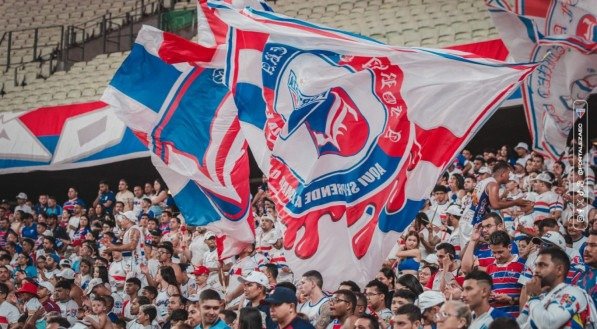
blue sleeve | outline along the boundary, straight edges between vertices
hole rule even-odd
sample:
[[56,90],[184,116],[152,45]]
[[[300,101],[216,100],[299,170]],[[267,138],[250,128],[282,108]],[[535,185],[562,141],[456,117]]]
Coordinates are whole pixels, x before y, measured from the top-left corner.
[[109,191],[108,194],[108,200],[115,202],[116,201],[115,196],[115,194],[111,191]]

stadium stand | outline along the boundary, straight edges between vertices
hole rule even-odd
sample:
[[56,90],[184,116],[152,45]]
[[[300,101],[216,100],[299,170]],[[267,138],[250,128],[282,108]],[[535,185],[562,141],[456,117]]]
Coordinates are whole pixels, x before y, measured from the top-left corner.
[[[271,5],[278,13],[369,36],[383,42],[395,45],[433,47],[442,47],[497,38],[497,33],[490,20],[483,1],[467,0],[462,1],[444,0],[320,0],[315,3],[301,0],[279,0]],[[11,111],[31,109],[36,107],[83,102],[97,100],[111,77],[127,53],[101,54],[88,62],[77,62],[67,71],[59,71],[50,76],[52,72],[47,66],[23,65],[15,70],[0,73],[1,94],[0,111]],[[10,18],[0,23],[0,32],[22,28],[81,23],[96,15],[124,13],[137,10],[139,0],[111,0],[100,2],[92,0],[85,0],[74,3],[63,0],[40,1],[36,0],[8,0],[0,3],[0,12],[5,11]],[[53,52],[51,42],[60,42],[60,31],[43,34],[50,46],[38,49],[38,56]],[[33,56],[33,49],[25,48],[11,53],[12,63],[21,63]],[[195,1],[184,1],[174,4],[174,10],[194,10]],[[31,29],[18,34],[18,41],[25,45],[35,31]],[[0,54],[0,64],[6,63],[6,55],[4,49]],[[40,8],[36,15],[31,14],[33,8]],[[91,29],[88,34],[95,33]]]

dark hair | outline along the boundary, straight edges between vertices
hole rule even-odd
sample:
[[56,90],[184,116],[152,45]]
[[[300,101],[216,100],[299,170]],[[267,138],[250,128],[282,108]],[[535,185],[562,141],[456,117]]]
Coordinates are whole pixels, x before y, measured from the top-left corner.
[[[159,194],[162,191],[168,191],[168,188],[165,182],[160,178],[156,178],[154,181],[154,182],[158,182],[160,185],[160,190],[158,191],[154,191],[157,193],[155,194]],[[152,186],[153,188],[153,183]]]
[[589,232],[589,236],[592,235],[597,235],[597,230],[592,230]]
[[494,212],[488,212],[482,219],[482,221],[487,220],[485,219],[493,218],[496,226],[503,223],[503,219],[502,218],[498,213]]
[[[392,285],[387,287],[390,289],[394,289],[395,287],[396,280],[396,276],[394,272],[391,268],[386,267],[382,267],[379,272],[383,274],[384,276],[390,280],[391,284]],[[417,234],[417,239],[419,238]]]
[[438,244],[436,247],[436,251],[443,250],[448,254],[452,256],[452,260],[456,258],[456,254],[455,247],[451,244],[447,242],[445,242]]
[[561,249],[557,247],[552,247],[548,248],[545,248],[540,250],[538,254],[539,255],[550,255],[551,259],[552,262],[557,263],[564,266],[564,273],[565,277],[569,271],[570,267],[570,260],[566,252]]
[[504,247],[508,247],[511,243],[511,241],[510,237],[507,232],[503,231],[496,231],[489,235],[488,242],[491,245],[500,245]]
[[543,234],[544,229],[547,227],[552,228],[559,227],[557,220],[553,218],[549,217],[547,218],[545,218],[537,223],[538,228]]
[[151,322],[153,322],[157,316],[157,310],[155,306],[150,304],[146,304],[148,305],[141,305],[139,311],[149,316],[150,323]]
[[297,292],[297,288],[293,283],[289,282],[280,282],[276,284],[276,287],[282,287],[287,288],[291,290],[295,293]]
[[415,219],[419,224],[421,224],[425,225],[430,223],[430,221],[427,215],[423,212],[420,212],[416,214]]
[[60,288],[68,290],[70,290],[73,284],[69,280],[65,280],[63,279],[57,282],[55,288]]
[[229,325],[230,325],[236,320],[237,316],[235,312],[231,310],[227,309],[224,309],[220,311],[221,312],[219,313],[224,315],[224,322]]
[[161,248],[166,249],[171,256],[173,255],[173,245],[168,242],[163,242],[158,245],[158,249]]
[[64,328],[70,328],[71,326],[70,322],[65,318],[61,316],[57,316],[53,317],[50,317],[47,321],[47,325],[55,323]]
[[369,329],[380,329],[379,321],[378,321],[377,317],[374,316],[366,313],[361,315],[357,318],[362,319],[367,319],[369,320],[371,325]]
[[354,313],[356,309],[357,299],[355,295],[351,290],[343,289],[344,290],[339,290],[334,293],[337,294],[342,295],[349,301],[347,302],[351,303],[351,311]]
[[303,276],[312,280],[316,282],[314,283],[321,289],[323,286],[323,279],[321,273],[315,270],[311,270],[304,273]]
[[256,308],[250,307],[245,307],[240,310],[239,317],[239,329],[262,329],[263,325],[262,319],[260,311]]
[[[151,300],[145,296],[140,295],[142,296],[137,296],[137,302],[140,306],[142,305],[151,304]],[[149,287],[156,289],[152,286],[147,286],[143,288],[145,289]],[[155,290],[155,295],[157,295],[157,290]],[[148,289],[149,292],[152,289]]]
[[412,291],[409,289],[398,289],[396,290],[395,290],[392,297],[395,298],[402,298],[407,300],[411,303],[414,303],[417,298],[417,294],[416,294]]
[[493,281],[492,277],[488,273],[478,270],[473,270],[465,276],[464,280],[472,280],[481,281],[485,283],[491,287],[489,288],[493,288]]
[[387,295],[389,290],[387,286],[377,279],[375,279],[367,283],[366,288],[370,288],[375,287],[380,294],[384,295],[384,297]]
[[212,289],[206,289],[201,292],[199,298],[201,303],[202,302],[209,300],[212,300],[221,301],[221,297],[220,297],[219,293]]
[[137,277],[132,277],[128,279],[124,282],[129,283],[131,283],[137,285],[140,289],[142,285],[140,279],[136,278]]
[[516,320],[516,319],[508,317],[501,317],[493,320],[489,325],[488,329],[520,329],[520,328]]
[[275,279],[277,279],[278,275],[279,274],[277,265],[269,263],[266,264],[262,266],[271,274],[271,276]]
[[95,267],[98,271],[98,276],[102,281],[104,283],[108,283],[109,281],[109,277],[108,270],[106,266],[95,266]]
[[408,288],[410,290],[417,295],[420,295],[424,290],[418,279],[418,278],[411,274],[404,274],[398,278],[397,283]]
[[440,184],[436,184],[438,185],[435,185],[432,192],[434,193],[436,192],[440,192],[447,193],[449,189],[445,186]]
[[493,171],[492,171],[494,174],[500,171],[509,170],[511,170],[511,166],[505,161],[501,160],[497,160],[493,166]]
[[[170,317],[170,320],[173,321],[186,321],[188,318],[188,311],[184,309],[177,309],[173,311]],[[233,314],[235,313],[233,312],[232,312]]]
[[340,286],[344,285],[349,286],[351,291],[356,292],[360,292],[361,290],[357,283],[351,280],[347,280],[349,281],[344,281],[340,283]]
[[8,286],[4,283],[0,283],[0,294],[4,294],[8,295],[9,291],[9,290]]
[[160,274],[161,278],[169,284],[174,286],[178,288],[178,282],[177,282],[175,273],[173,268],[169,266],[164,266],[160,267]]
[[395,314],[398,315],[406,315],[410,322],[421,321],[422,317],[421,311],[419,307],[418,307],[413,304],[406,304],[401,306],[397,309]]
[[107,305],[107,307],[110,311],[113,308],[115,300],[113,299],[115,298],[110,295],[102,296],[105,298]]
[[94,301],[98,301],[104,304],[105,307],[107,305],[107,303],[106,299],[102,296],[97,296],[92,300]]
[[454,177],[456,181],[456,185],[458,189],[463,189],[464,187],[464,179],[463,175],[458,173],[454,173],[453,175],[452,173],[452,177]]
[[[158,291],[156,287],[154,286],[146,286],[141,289],[147,291],[148,293],[154,296],[153,298],[155,299],[157,297],[158,293]],[[142,297],[144,296],[139,296]]]

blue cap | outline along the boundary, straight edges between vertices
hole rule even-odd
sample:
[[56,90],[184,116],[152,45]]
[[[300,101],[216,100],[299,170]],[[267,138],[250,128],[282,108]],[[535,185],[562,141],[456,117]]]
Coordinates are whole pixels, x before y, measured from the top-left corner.
[[272,293],[264,301],[269,304],[274,304],[278,305],[284,303],[292,303],[297,304],[298,302],[297,298],[295,294],[291,289],[284,287],[276,287]]

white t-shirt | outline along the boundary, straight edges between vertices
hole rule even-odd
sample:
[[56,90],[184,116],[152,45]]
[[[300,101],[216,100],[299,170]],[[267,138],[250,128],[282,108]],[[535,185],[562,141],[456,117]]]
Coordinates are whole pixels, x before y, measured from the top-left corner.
[[0,304],[0,317],[5,317],[9,324],[10,323],[17,323],[18,320],[20,316],[20,313],[17,307],[7,301],[5,301]]
[[68,301],[64,302],[58,301],[56,302],[58,305],[61,311],[61,316],[67,319],[71,324],[72,325],[73,324],[77,321],[78,305],[74,300],[70,299]]
[[115,197],[116,201],[119,201],[124,203],[124,211],[134,210],[129,207],[129,204],[133,203],[134,198],[134,194],[131,191],[127,190],[123,192],[118,192]]

